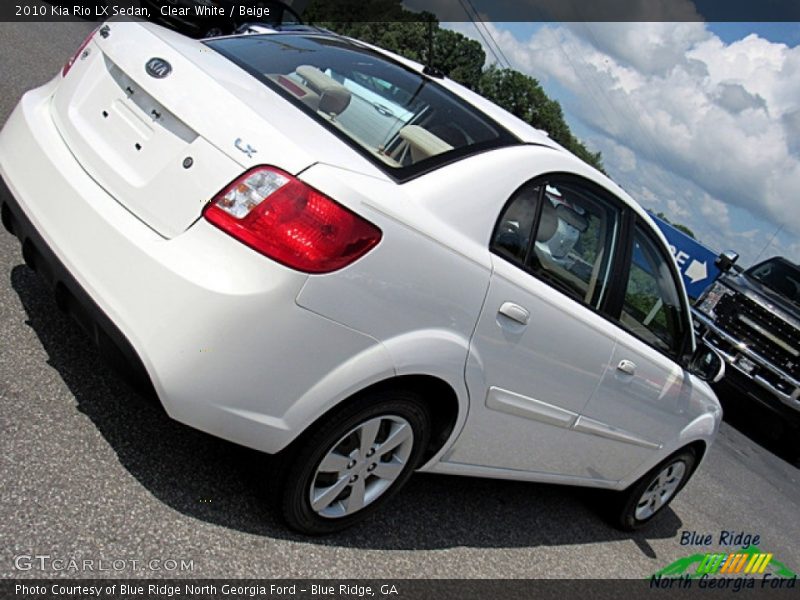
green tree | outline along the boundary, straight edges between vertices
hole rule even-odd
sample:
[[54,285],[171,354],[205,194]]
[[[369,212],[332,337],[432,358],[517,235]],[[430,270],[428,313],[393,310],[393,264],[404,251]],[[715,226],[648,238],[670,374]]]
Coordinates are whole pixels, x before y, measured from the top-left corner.
[[550,137],[588,163],[603,171],[601,152],[592,153],[572,134],[564,118],[560,104],[548,97],[536,79],[513,69],[501,69],[493,65],[484,71],[480,80],[479,93],[533,126],[546,131]]
[[681,231],[690,237],[694,239],[696,239],[696,237],[693,231],[688,227],[682,224],[678,223],[673,223],[673,227]]
[[434,55],[433,66],[439,69],[455,81],[474,91],[478,91],[485,60],[485,54],[479,42],[470,39],[460,33],[444,29],[438,29],[434,36]]
[[663,212],[655,213],[657,217],[669,224],[680,231],[684,233],[693,239],[697,239],[694,233],[688,226],[678,223],[673,222],[667,218]]
[[568,132],[562,118],[561,109],[557,102],[550,100],[535,79],[518,71],[510,69],[500,69],[493,65],[484,71],[481,77],[478,90],[480,94],[501,106],[516,116],[536,127],[548,130],[551,136],[558,141],[558,137],[564,137]]

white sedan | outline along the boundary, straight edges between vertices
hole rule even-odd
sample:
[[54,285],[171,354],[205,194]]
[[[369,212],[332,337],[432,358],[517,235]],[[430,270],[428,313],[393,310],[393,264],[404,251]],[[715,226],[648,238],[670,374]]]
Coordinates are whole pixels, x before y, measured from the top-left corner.
[[646,213],[620,187],[531,127],[479,96],[415,63],[356,41],[328,34],[269,33],[194,41],[153,24],[110,22],[91,34],[52,82],[25,94],[0,133],[0,196],[3,224],[20,239],[26,261],[55,288],[58,304],[81,322],[108,357],[147,382],[172,418],[219,437],[282,457],[282,511],[291,528],[314,534],[337,531],[369,515],[401,488],[414,470],[586,486],[618,491],[614,521],[627,530],[643,525],[667,505],[695,471],[717,432],[722,412],[707,382],[721,375],[719,357],[695,345],[686,295],[665,241]]

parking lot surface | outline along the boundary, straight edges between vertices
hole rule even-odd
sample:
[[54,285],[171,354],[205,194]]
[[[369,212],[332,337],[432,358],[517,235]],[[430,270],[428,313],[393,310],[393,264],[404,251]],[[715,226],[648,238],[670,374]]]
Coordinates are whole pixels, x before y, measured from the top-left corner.
[[[800,571],[800,471],[727,423],[697,475],[667,511],[646,531],[628,535],[612,528],[598,515],[598,495],[587,490],[469,478],[417,475],[392,503],[364,524],[337,536],[310,539],[289,533],[266,500],[270,491],[269,464],[262,456],[192,430],[170,420],[159,407],[141,397],[104,364],[84,333],[56,308],[52,295],[23,261],[17,240],[2,230],[0,242],[0,577],[82,576],[159,577],[341,577],[354,578],[481,577],[642,578],[699,549],[680,545],[684,532],[713,535],[715,548],[722,531],[760,536],[760,547],[790,568]],[[93,25],[83,22],[67,24],[0,24],[0,122],[4,122],[22,93],[55,75]],[[105,572],[56,569],[51,560],[43,570],[18,557],[44,555],[63,560],[126,561],[124,568]]]

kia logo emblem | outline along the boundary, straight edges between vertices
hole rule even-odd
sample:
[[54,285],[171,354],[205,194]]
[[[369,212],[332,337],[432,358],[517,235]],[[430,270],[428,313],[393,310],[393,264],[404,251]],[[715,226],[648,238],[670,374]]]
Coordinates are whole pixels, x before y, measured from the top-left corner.
[[171,65],[166,60],[159,58],[152,58],[147,62],[145,67],[148,74],[155,78],[161,79],[167,77],[172,71]]

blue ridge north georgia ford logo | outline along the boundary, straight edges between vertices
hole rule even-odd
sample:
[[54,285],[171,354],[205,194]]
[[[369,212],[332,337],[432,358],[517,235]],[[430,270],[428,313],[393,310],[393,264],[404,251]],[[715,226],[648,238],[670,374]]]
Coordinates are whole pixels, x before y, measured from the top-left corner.
[[152,77],[161,79],[166,77],[171,73],[172,69],[170,63],[163,59],[156,57],[149,59],[145,66],[146,72]]

